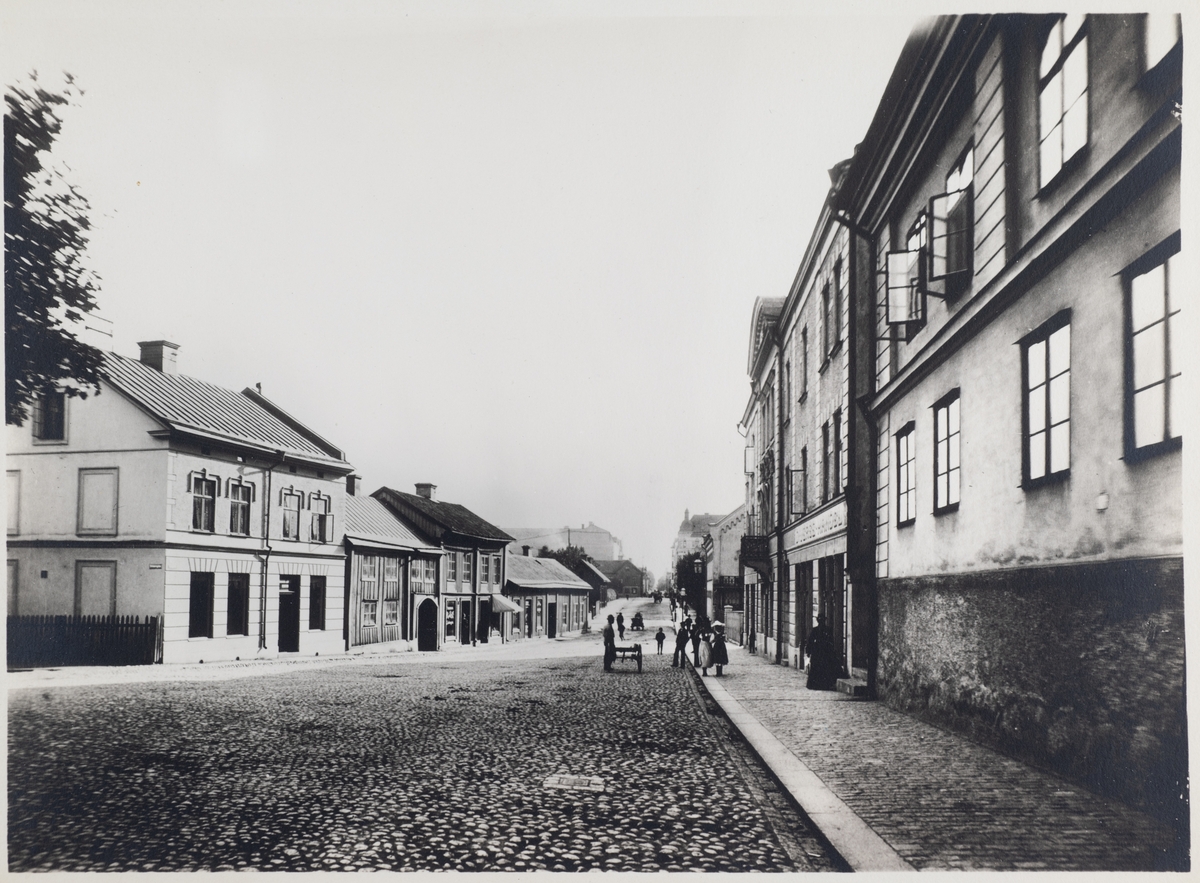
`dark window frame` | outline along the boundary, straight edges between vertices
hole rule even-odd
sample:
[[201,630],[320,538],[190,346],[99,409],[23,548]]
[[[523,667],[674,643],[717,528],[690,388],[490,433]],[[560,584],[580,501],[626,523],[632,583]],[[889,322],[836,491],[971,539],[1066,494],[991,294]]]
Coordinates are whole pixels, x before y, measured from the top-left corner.
[[[1071,324],[1072,311],[1068,308],[1060,311],[1019,341],[1020,347],[1022,390],[1022,415],[1021,436],[1022,458],[1022,487],[1027,490],[1067,480],[1071,475],[1070,436],[1073,430],[1068,426],[1067,468],[1056,471],[1052,471],[1052,428],[1071,423],[1071,395],[1068,389],[1067,418],[1057,423],[1051,423],[1051,381],[1071,371],[1070,350],[1068,346],[1068,367],[1065,371],[1051,377],[1049,364],[1050,352],[1049,342],[1052,335]],[[1043,428],[1031,434],[1030,427],[1030,403],[1031,393],[1029,369],[1029,349],[1040,343],[1045,344],[1044,378],[1034,387],[1045,387]],[[1045,434],[1043,474],[1036,477],[1031,477],[1031,440],[1033,435]],[[1071,382],[1068,376],[1068,388]]]
[[325,630],[327,618],[327,577],[323,575],[312,575],[310,579],[309,620],[309,631]]
[[[914,524],[916,519],[916,470],[915,421],[909,421],[895,433],[896,467],[896,527],[904,527]],[[902,513],[907,513],[907,517],[902,517]],[[908,454],[903,458],[902,453]]]
[[[1172,304],[1170,274],[1167,267],[1168,261],[1181,252],[1181,234],[1176,232],[1141,256],[1121,271],[1124,302],[1124,457],[1127,462],[1136,463],[1182,448],[1182,424],[1178,435],[1169,435],[1172,428],[1171,388],[1176,383],[1183,383],[1181,372],[1170,374],[1174,367],[1171,355],[1171,323],[1180,321],[1181,306]],[[1164,268],[1164,316],[1162,320],[1165,331],[1164,340],[1164,378],[1161,382],[1164,388],[1164,436],[1162,440],[1138,447],[1136,443],[1135,398],[1135,374],[1133,314],[1133,280],[1159,267]],[[1151,323],[1135,333],[1142,333],[1157,323]],[[1166,312],[1167,303],[1175,306],[1173,312]],[[1182,301],[1183,294],[1178,294],[1174,301]]]
[[[934,501],[933,514],[938,515],[958,511],[961,499],[961,388],[955,388],[936,402],[932,407],[934,424],[933,435],[933,477]],[[951,451],[956,435],[958,439],[958,456],[956,465],[945,464],[944,471],[941,453],[942,442],[945,441],[947,450],[946,459],[952,461]],[[957,425],[951,427],[950,416],[950,406],[958,402],[958,416]],[[947,481],[946,502],[942,503],[939,480],[945,473]],[[946,412],[947,434],[945,440],[941,436],[941,423],[939,419],[941,412]],[[952,477],[957,485],[955,496],[957,500],[949,501],[951,481]]]
[[[67,444],[67,397],[64,391],[42,391],[34,397],[31,404],[31,433],[34,444]],[[54,403],[51,407],[47,408],[47,403]]]
[[230,636],[248,636],[250,632],[249,605],[250,591],[250,573],[230,573],[228,577],[227,592],[226,634]]
[[211,572],[191,572],[189,591],[189,638],[213,638],[213,619],[215,587],[215,574]]

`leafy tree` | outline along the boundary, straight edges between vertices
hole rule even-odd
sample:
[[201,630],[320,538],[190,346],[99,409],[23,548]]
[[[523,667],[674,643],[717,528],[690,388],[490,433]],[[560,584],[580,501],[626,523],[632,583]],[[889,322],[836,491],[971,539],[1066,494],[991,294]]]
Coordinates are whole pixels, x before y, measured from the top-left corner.
[[677,590],[684,598],[691,608],[699,612],[706,611],[707,585],[706,562],[702,552],[693,552],[676,560],[676,582]]
[[545,558],[552,558],[565,566],[575,573],[581,562],[590,562],[594,560],[587,554],[583,548],[572,545],[568,545],[565,549],[551,550],[544,544],[538,552],[538,557]]
[[78,340],[69,328],[97,307],[94,297],[99,279],[82,265],[88,237],[90,207],[85,197],[56,168],[46,166],[48,154],[63,125],[57,110],[82,94],[70,76],[61,94],[43,89],[33,73],[29,87],[11,87],[6,91],[3,127],[4,149],[4,274],[5,278],[6,424],[23,425],[35,396],[61,387],[68,395],[86,398],[88,388],[99,392],[100,351]]

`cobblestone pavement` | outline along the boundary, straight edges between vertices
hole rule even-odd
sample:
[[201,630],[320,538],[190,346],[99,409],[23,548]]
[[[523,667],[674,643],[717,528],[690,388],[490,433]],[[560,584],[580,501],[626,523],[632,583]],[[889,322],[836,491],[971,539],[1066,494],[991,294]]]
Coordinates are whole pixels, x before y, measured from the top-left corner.
[[735,646],[721,685],[898,853],[918,869],[1073,870],[1152,870],[1164,868],[1174,838],[1172,830],[1146,815],[875,702],[855,700],[841,694],[806,690],[801,672],[772,664]]
[[[729,738],[726,721],[707,712],[689,671],[670,668],[669,656],[648,655],[641,675],[632,666],[603,674],[597,636],[574,641],[575,656],[506,659],[535,651],[515,646],[473,659],[456,654],[407,654],[405,658],[266,670],[258,677],[39,687],[9,691],[9,858],[11,870],[226,870],[239,869],[672,870],[752,871],[831,870],[839,867],[742,746]],[[603,779],[604,793],[547,788],[544,780],[556,774]]]

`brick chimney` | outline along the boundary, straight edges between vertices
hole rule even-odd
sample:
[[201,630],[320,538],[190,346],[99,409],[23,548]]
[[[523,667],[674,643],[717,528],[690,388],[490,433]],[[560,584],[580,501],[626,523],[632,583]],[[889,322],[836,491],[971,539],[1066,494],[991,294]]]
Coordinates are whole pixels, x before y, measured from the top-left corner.
[[139,360],[144,364],[157,370],[164,374],[173,375],[178,375],[177,360],[177,352],[180,345],[164,340],[139,342],[140,354]]
[[351,474],[346,476],[346,491],[348,496],[357,496],[359,485],[361,481],[361,477],[356,474]]
[[525,557],[530,557],[530,553],[531,547],[528,545],[522,545],[523,555]]
[[433,501],[437,501],[436,493],[437,485],[430,483],[415,483],[416,494],[421,497]]

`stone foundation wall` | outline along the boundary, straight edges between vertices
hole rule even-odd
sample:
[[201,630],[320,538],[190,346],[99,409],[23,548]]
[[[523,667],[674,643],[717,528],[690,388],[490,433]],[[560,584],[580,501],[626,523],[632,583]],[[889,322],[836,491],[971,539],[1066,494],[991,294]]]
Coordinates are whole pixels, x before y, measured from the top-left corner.
[[1111,795],[1181,826],[1186,838],[1187,770],[1183,580],[1182,559],[1154,559],[880,580],[878,696],[889,705],[964,734],[1104,794]]

